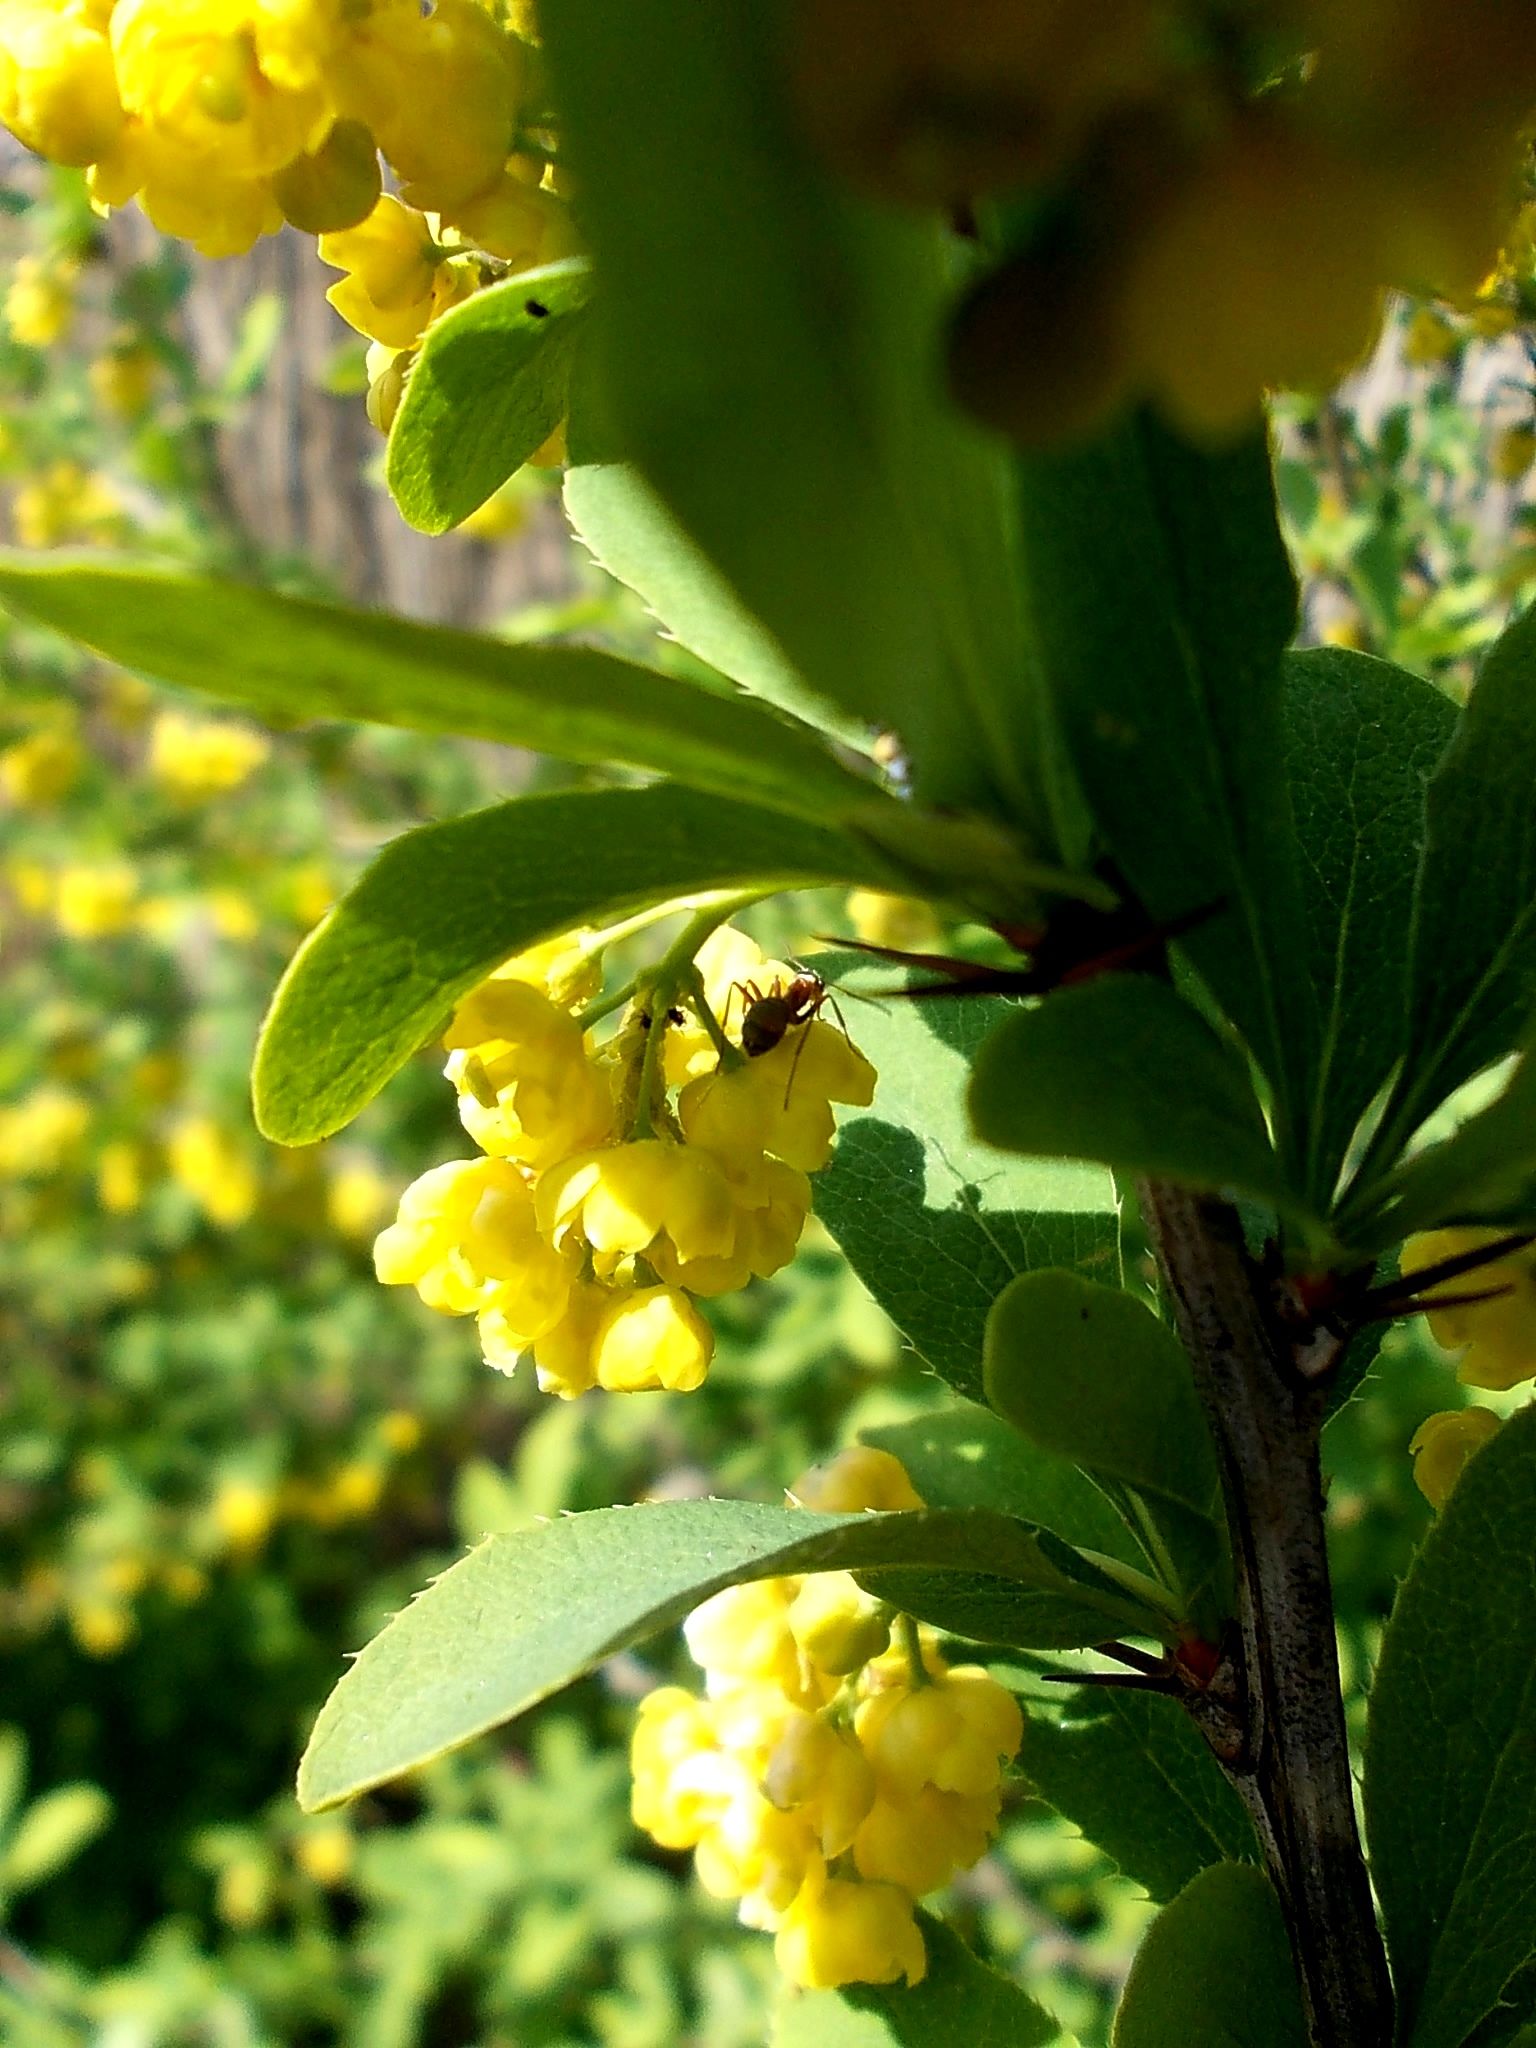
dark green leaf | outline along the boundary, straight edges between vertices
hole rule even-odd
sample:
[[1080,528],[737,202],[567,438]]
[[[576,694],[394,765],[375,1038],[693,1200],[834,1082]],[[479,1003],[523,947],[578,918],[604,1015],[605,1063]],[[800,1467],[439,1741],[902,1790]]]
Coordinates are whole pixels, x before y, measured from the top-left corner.
[[1289,656],[1283,669],[1286,763],[1301,859],[1310,966],[1320,1019],[1320,1042],[1310,1119],[1310,1186],[1314,1199],[1327,1202],[1354,1128],[1406,1049],[1407,949],[1414,888],[1424,838],[1425,786],[1456,725],[1456,710],[1439,689],[1390,664],[1346,649],[1319,648]]
[[388,442],[386,476],[402,516],[420,531],[436,534],[451,529],[483,503],[542,445],[565,414],[571,355],[590,290],[589,266],[581,259],[571,259],[523,273],[481,291],[436,319],[421,342]]
[[1033,713],[1018,704],[1025,674],[1006,546],[1004,474],[993,446],[961,421],[941,391],[941,323],[951,295],[953,251],[934,221],[870,205],[816,162],[783,95],[780,10],[759,0],[717,0],[703,15],[690,0],[550,0],[540,17],[569,154],[603,284],[594,313],[606,402],[622,446],[814,693],[874,731],[895,728],[912,755],[920,795],[937,803],[998,805],[1046,830],[1033,791]]
[[940,999],[920,1004],[900,1001],[861,1003],[850,1022],[881,1077],[873,1106],[845,1117],[831,1166],[817,1178],[816,1208],[861,1278],[928,1366],[964,1395],[981,1398],[985,1323],[993,1300],[1013,1274],[1046,1265],[1074,1266],[1110,1281],[1119,1275],[1118,1222],[1111,1180],[1102,1169],[1014,1159],[976,1141],[966,1122],[965,1097],[971,1058],[1006,1006],[997,1002]]
[[1214,1452],[1183,1347],[1175,1334],[1133,1295],[1061,1271],[1038,1271],[1016,1277],[994,1303],[986,1339],[986,1390],[990,1403],[1032,1443],[1087,1470],[1118,1499],[1130,1488],[1157,1525],[1191,1617],[1216,1597],[1226,1546]]
[[1144,1565],[1143,1553],[1102,1491],[1070,1461],[1039,1449],[989,1410],[969,1401],[958,1401],[937,1413],[860,1432],[862,1439],[899,1457],[926,1505],[947,1508],[982,1507],[1023,1516],[1072,1544],[1109,1555],[1138,1568]]
[[260,1128],[283,1144],[309,1143],[342,1127],[440,1026],[458,998],[511,954],[584,923],[602,926],[649,905],[697,892],[748,886],[792,887],[870,879],[875,860],[862,842],[743,805],[665,785],[650,789],[570,793],[522,799],[403,835],[389,845],[298,952],[277,991],[258,1046],[253,1084]]
[[1398,1599],[1385,1636],[1370,1705],[1365,1787],[1372,1870],[1383,1905],[1399,2005],[1400,2038],[1418,2048],[1460,2048],[1494,2015],[1512,2027],[1536,2020],[1536,1981],[1527,1975],[1522,2010],[1504,2006],[1513,1981],[1536,1962],[1536,1639],[1536,1407],[1527,1407],[1472,1459],[1420,1551]]
[[1513,623],[1488,654],[1450,747],[1428,789],[1426,843],[1416,902],[1410,969],[1411,1049],[1391,1121],[1404,1135],[1465,1079],[1512,1048],[1531,1009],[1536,969],[1536,642],[1536,609]]
[[1061,453],[1023,456],[1018,464],[1021,552],[1039,663],[1051,684],[1088,805],[1121,871],[1156,918],[1173,920],[1204,909],[1210,914],[1180,941],[1271,1079],[1289,1124],[1308,1102],[1315,1020],[1308,986],[1295,972],[1301,929],[1294,835],[1282,770],[1279,661],[1296,623],[1296,589],[1276,522],[1267,452],[1262,435],[1221,453],[1196,451],[1147,416],[1129,418],[1102,440]]
[[1132,1966],[1114,2028],[1114,2048],[1305,2048],[1306,2035],[1289,1946],[1278,1900],[1268,1878],[1253,1866],[1219,1862],[1198,1875],[1154,1921]]
[[240,704],[281,722],[343,717],[496,741],[583,763],[622,763],[815,818],[879,799],[871,788],[837,766],[815,735],[763,710],[583,646],[521,645],[155,566],[133,567],[60,557],[46,563],[11,553],[0,558],[0,599],[124,666]]
[[1175,1701],[1143,1692],[1086,1687],[1067,1696],[1057,1717],[1031,1706],[1019,1764],[1040,1795],[1160,1903],[1168,1901],[1207,1866],[1224,1860],[1255,1861],[1257,1844],[1247,1812],[1187,1713]]
[[1064,2039],[1055,2021],[1016,1985],[977,1960],[954,1933],[930,1915],[918,1913],[928,1955],[928,1973],[916,1987],[856,1985],[837,1991],[782,1990],[775,2015],[770,2048],[1044,2048]]
[[[620,1650],[678,1621],[715,1591],[746,1580],[815,1570],[880,1570],[891,1565],[942,1566],[1050,1590],[1063,1581],[1056,1559],[1064,1550],[1022,1522],[985,1512],[828,1516],[797,1509],[718,1501],[682,1501],[572,1515],[516,1533],[492,1536],[428,1586],[359,1656],[321,1710],[300,1768],[299,1797],[307,1811],[339,1803],[515,1717]],[[1133,1609],[1110,1588],[1101,1601],[1106,1626],[1134,1626]],[[1094,1576],[1084,1566],[1079,1577],[1085,1599]]]
[[970,1095],[972,1117],[983,1140],[1008,1150],[1042,1157],[1100,1161],[1122,1176],[1156,1175],[1208,1189],[1226,1188],[1283,1207],[1296,1206],[1270,1141],[1244,1060],[1168,985],[1144,976],[1107,975],[1053,994],[1032,1008],[1011,1008],[977,1057]]

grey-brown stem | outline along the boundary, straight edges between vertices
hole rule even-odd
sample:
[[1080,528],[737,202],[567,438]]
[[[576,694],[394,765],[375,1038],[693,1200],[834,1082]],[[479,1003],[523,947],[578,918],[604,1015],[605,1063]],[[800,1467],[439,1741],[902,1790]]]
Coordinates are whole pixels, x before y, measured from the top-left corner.
[[1145,1218],[1217,1446],[1236,1563],[1241,1649],[1225,1739],[1214,1745],[1255,1820],[1289,1928],[1312,2048],[1387,2048],[1392,2036],[1392,1991],[1356,1824],[1325,1540],[1319,1451],[1325,1389],[1298,1368],[1302,1349],[1269,1303],[1231,1205],[1158,1182],[1140,1189]]

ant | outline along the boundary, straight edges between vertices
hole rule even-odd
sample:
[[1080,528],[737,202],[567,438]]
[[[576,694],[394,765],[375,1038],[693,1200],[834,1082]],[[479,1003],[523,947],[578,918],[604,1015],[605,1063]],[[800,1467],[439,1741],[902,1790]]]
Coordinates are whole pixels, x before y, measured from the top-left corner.
[[[810,971],[798,973],[785,988],[777,978],[767,993],[751,980],[732,985],[731,996],[741,993],[744,1005],[740,1035],[741,1048],[750,1060],[771,1053],[792,1029],[808,1026],[825,1006],[831,1006],[846,1039],[848,1031],[835,997],[819,976]],[[809,1035],[804,1033],[794,1053],[786,1083],[784,1101],[787,1106],[794,1078]]]

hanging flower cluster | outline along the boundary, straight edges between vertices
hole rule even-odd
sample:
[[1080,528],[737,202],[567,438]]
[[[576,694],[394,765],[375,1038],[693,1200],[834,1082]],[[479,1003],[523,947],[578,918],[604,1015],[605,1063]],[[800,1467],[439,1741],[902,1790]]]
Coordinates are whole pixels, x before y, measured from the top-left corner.
[[[1478,1265],[1471,1274],[1430,1287],[1425,1295],[1430,1332],[1440,1346],[1459,1355],[1457,1375],[1463,1385],[1504,1392],[1536,1376],[1536,1248],[1528,1247]],[[1434,1507],[1442,1507],[1471,1456],[1499,1431],[1500,1417],[1483,1407],[1438,1412],[1425,1420],[1410,1443],[1415,1481]],[[1498,1241],[1505,1233],[1491,1229],[1455,1227],[1415,1235],[1404,1247],[1399,1262],[1404,1276],[1427,1271]],[[1437,1296],[1453,1297],[1437,1306]]]
[[[347,273],[329,294],[339,313],[379,348],[370,365],[375,420],[386,427],[405,376],[399,353],[414,346],[433,317],[486,283],[574,252],[568,207],[557,193],[527,11],[490,0],[194,0],[0,0],[0,120],[40,156],[87,169],[91,197],[104,210],[136,199],[155,225],[211,256],[234,255],[286,222],[319,237],[321,258]],[[39,333],[54,313],[34,289],[12,311]],[[399,195],[383,189],[387,165]]]
[[1536,12],[1504,0],[1267,0],[1237,8],[1178,0],[1117,0],[1090,10],[1063,0],[923,0],[893,12],[879,0],[802,0],[797,86],[805,122],[830,155],[861,179],[896,197],[965,206],[995,193],[1030,194],[1029,232],[961,318],[954,364],[963,395],[1025,440],[1077,433],[1125,401],[1149,397],[1192,430],[1224,432],[1254,416],[1263,387],[1330,382],[1370,344],[1384,287],[1471,300],[1494,263],[1516,204],[1526,125],[1536,104]]
[[[693,1850],[700,1881],[715,1896],[737,1900],[744,1924],[776,1931],[776,1959],[789,1979],[806,1987],[921,1979],[927,1963],[914,1903],[981,1858],[998,1824],[1002,1767],[1019,1749],[1023,1718],[1012,1696],[979,1667],[949,1667],[930,1632],[873,1599],[845,1572],[765,1580],[729,1589],[697,1608],[684,1627],[689,1650],[706,1675],[704,1697],[671,1685],[643,1700],[632,1746],[634,1818],[665,1848]],[[905,1470],[891,1454],[860,1446],[807,1473],[791,1491],[791,1503],[824,1512],[892,1511],[923,1506]]]
[[733,1291],[788,1264],[810,1211],[810,1175],[828,1161],[835,1131],[833,1103],[868,1104],[876,1074],[839,1028],[811,1014],[785,1025],[772,1046],[750,1057],[728,1031],[753,1016],[750,993],[793,984],[794,973],[729,926],[714,930],[694,955],[687,943],[637,986],[621,1028],[601,1046],[590,1031],[600,979],[601,936],[583,932],[517,957],[459,1004],[444,1042],[462,1121],[482,1155],[436,1167],[410,1186],[374,1251],[381,1281],[413,1285],[431,1308],[476,1316],[486,1361],[507,1372],[531,1352],[540,1387],[568,1399],[585,1391],[693,1390],[705,1378],[714,1338],[695,1302]]

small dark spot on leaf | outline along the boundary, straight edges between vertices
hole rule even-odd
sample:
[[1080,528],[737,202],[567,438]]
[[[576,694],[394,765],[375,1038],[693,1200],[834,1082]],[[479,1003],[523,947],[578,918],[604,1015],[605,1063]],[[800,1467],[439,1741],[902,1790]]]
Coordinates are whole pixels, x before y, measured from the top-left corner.
[[532,317],[540,319],[549,317],[549,308],[536,299],[530,298],[525,301],[525,311]]

